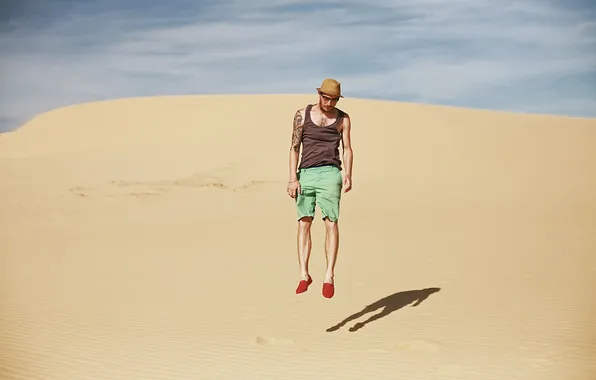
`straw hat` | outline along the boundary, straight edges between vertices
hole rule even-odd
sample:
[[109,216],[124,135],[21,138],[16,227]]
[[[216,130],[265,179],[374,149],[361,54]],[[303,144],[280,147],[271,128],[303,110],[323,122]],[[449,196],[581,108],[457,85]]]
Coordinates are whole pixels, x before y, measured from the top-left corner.
[[317,88],[317,91],[321,92],[327,95],[338,97],[343,97],[341,94],[341,85],[337,80],[329,78],[327,78],[322,81],[321,87]]

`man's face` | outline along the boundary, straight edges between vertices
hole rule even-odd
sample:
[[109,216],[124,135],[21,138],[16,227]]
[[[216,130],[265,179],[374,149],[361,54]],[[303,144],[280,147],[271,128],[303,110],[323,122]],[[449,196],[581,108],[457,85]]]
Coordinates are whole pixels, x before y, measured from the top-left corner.
[[339,100],[339,97],[336,97],[330,96],[321,92],[319,92],[319,104],[322,109],[327,112],[331,111],[336,105]]

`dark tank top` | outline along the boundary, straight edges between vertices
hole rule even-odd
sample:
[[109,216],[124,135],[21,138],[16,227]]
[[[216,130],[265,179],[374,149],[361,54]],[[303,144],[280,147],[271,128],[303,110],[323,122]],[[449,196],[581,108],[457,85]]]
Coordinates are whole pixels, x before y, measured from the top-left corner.
[[329,165],[334,166],[341,170],[341,161],[339,151],[339,145],[342,140],[342,135],[338,131],[337,127],[342,123],[344,115],[342,111],[338,109],[338,115],[336,120],[331,124],[327,126],[319,126],[314,123],[310,116],[310,112],[313,105],[306,105],[304,124],[302,134],[302,157],[299,169]]

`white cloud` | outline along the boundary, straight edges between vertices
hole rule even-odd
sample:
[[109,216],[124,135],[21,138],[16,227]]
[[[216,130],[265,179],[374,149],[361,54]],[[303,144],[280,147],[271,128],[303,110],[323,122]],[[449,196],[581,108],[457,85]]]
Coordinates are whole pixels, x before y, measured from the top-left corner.
[[[367,97],[476,106],[525,112],[557,112],[596,116],[596,90],[586,86],[586,81],[596,82],[596,23],[590,16],[596,14],[594,10],[555,7],[547,1],[534,0],[518,1],[459,0],[379,1],[331,0],[308,3],[290,0],[258,1],[220,0],[209,8],[178,0],[187,7],[178,14],[146,11],[140,16],[135,12],[116,9],[98,12],[75,12],[37,24],[8,28],[0,36],[0,120],[12,120],[13,124],[0,127],[14,128],[37,113],[64,105],[94,100],[162,94],[217,93],[311,92],[324,76],[334,76],[342,81],[347,96]],[[547,96],[533,85],[533,81],[554,85],[562,78],[568,82]],[[571,106],[552,108],[553,101],[577,99]]]

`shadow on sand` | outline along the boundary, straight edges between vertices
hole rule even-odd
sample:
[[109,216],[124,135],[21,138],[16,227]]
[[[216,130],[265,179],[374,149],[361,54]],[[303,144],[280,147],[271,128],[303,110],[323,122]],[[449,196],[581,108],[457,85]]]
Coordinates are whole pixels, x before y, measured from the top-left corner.
[[336,325],[327,329],[326,332],[332,332],[337,330],[349,322],[357,319],[367,314],[382,308],[384,309],[378,313],[373,315],[363,322],[357,323],[348,330],[352,332],[359,330],[367,324],[386,316],[412,303],[411,307],[417,306],[432,294],[439,291],[441,288],[428,288],[424,289],[405,291],[392,294],[377,301],[367,306],[362,310],[348,317]]

